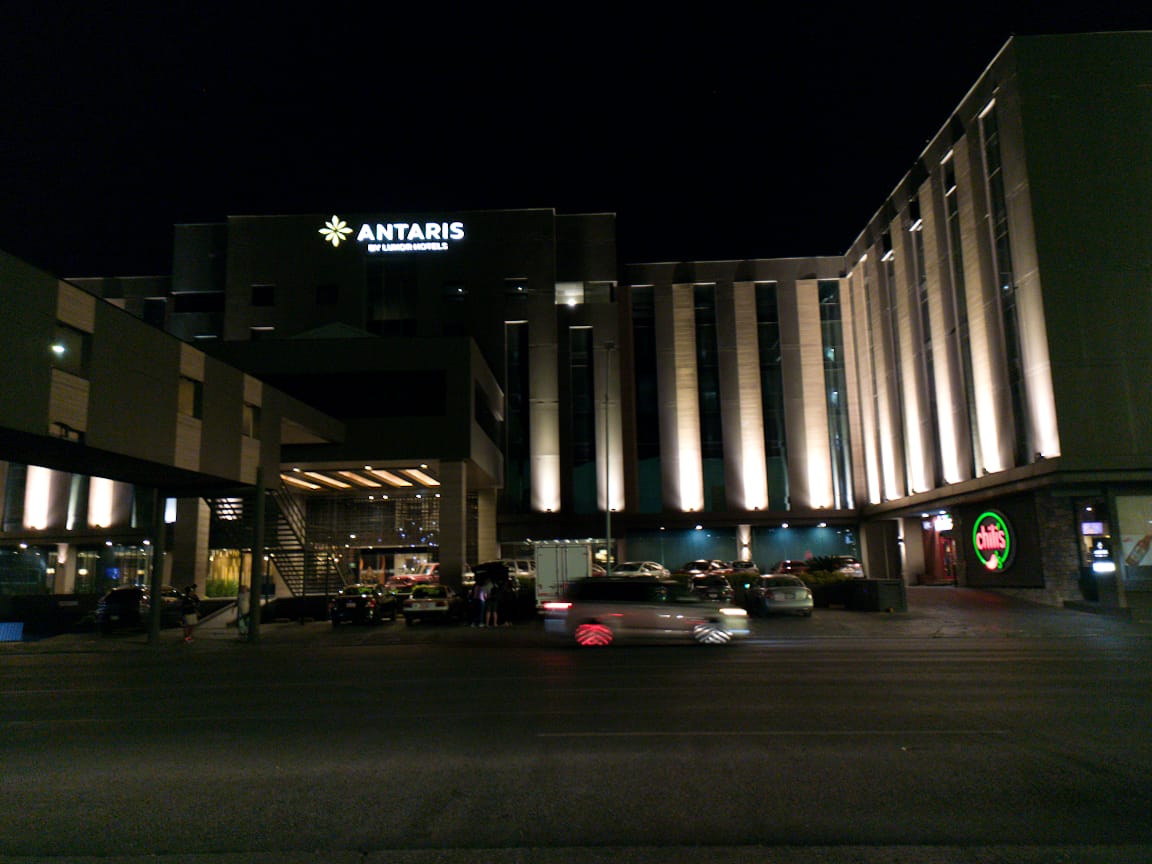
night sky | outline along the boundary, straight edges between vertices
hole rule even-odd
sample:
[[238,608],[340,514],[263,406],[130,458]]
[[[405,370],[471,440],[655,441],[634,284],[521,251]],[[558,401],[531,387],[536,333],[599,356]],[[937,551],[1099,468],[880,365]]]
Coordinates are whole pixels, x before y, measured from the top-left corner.
[[850,12],[812,3],[790,13],[766,4],[700,3],[689,16],[667,11],[643,17],[625,5],[477,5],[466,14],[439,3],[317,3],[291,12],[268,2],[247,15],[240,4],[81,4],[38,1],[0,4],[0,179],[3,191],[0,248],[62,277],[170,273],[172,225],[244,214],[388,212],[420,213],[497,208],[553,207],[560,212],[616,212],[621,262],[821,255],[843,253],[1010,35],[1152,28],[1152,8],[1138,2],[971,2],[950,20],[938,18],[942,4],[871,3]]

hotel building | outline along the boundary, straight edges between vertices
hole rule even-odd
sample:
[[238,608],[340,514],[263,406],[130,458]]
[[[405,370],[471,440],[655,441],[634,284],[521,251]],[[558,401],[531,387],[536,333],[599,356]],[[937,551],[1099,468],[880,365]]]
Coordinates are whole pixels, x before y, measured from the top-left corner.
[[[269,590],[281,596],[326,593],[335,582],[439,562],[444,580],[457,583],[469,562],[529,554],[535,540],[588,540],[613,560],[753,559],[764,569],[780,558],[856,554],[870,577],[990,588],[1049,603],[1114,609],[1152,585],[1152,347],[1152,139],[1146,134],[1152,88],[1152,33],[1014,37],[998,54],[842,256],[618,265],[614,216],[538,209],[415,214],[379,212],[230,217],[218,224],[176,226],[171,277],[56,280],[8,257],[0,261],[0,308],[21,339],[0,360],[1,458],[0,592],[84,593],[137,578],[153,560],[143,541],[162,543],[164,578],[174,584],[235,584],[255,548],[269,556]],[[265,502],[264,534],[254,543],[256,500]]]

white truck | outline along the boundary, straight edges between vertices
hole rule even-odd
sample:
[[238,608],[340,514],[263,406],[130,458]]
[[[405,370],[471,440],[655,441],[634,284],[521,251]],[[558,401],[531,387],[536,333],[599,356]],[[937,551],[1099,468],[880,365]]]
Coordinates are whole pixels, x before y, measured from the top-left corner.
[[592,548],[590,544],[574,543],[536,543],[534,551],[535,559],[536,608],[539,612],[545,603],[562,599],[567,585],[574,580],[590,577],[592,570]]

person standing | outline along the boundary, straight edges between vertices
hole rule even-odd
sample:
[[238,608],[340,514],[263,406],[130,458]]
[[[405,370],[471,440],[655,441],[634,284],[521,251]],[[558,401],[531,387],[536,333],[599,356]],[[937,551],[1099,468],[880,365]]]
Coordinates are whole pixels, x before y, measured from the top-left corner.
[[189,644],[193,639],[192,633],[198,623],[199,598],[193,585],[188,585],[185,590],[181,603],[181,613],[184,632],[184,641]]
[[503,588],[500,581],[497,580],[491,583],[487,597],[485,617],[485,624],[490,627],[499,627]]
[[251,597],[249,589],[247,585],[241,584],[238,589],[236,605],[237,605],[237,627],[240,638],[247,638],[249,632],[251,609]]

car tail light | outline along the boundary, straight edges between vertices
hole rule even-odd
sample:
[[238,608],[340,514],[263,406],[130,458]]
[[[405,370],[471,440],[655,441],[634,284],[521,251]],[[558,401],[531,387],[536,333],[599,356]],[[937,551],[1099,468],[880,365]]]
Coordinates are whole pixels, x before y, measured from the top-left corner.
[[556,612],[566,611],[573,605],[569,602],[563,601],[548,601],[543,604],[543,609]]
[[376,602],[377,602],[375,598],[369,598],[368,602],[367,604],[369,608],[373,608],[376,606]]

